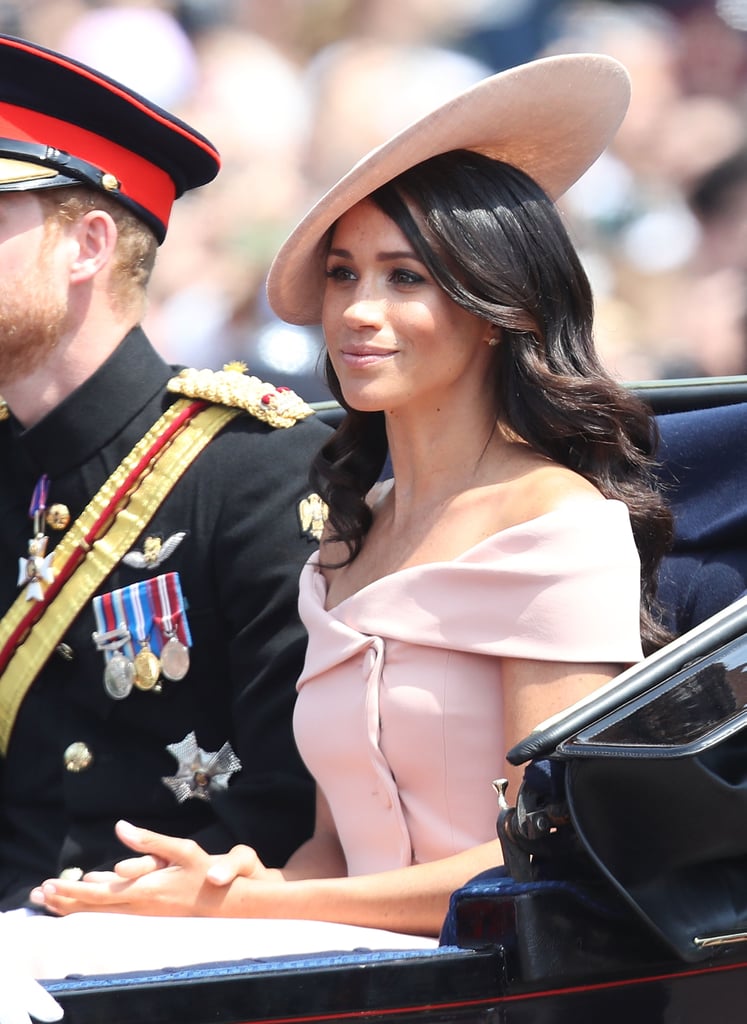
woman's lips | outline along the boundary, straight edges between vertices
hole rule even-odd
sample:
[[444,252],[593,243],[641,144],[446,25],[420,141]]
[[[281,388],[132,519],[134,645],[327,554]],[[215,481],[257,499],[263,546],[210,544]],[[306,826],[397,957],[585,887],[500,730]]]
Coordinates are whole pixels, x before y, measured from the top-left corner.
[[369,348],[356,348],[356,349],[341,350],[341,357],[343,362],[347,365],[353,367],[362,367],[370,365],[374,365],[395,355],[395,351]]

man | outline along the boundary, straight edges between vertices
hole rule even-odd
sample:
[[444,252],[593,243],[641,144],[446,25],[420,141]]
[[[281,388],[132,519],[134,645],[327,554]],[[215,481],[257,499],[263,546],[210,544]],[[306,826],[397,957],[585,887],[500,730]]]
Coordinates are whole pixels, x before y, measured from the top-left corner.
[[661,465],[659,475],[672,507],[675,523],[673,548],[662,563],[659,582],[659,599],[665,612],[665,622],[674,635],[680,635],[714,615],[747,593],[747,566],[745,480],[747,468],[744,446],[747,407],[744,402],[663,414],[658,417],[661,440],[658,456]]
[[297,574],[316,541],[324,509],[307,488],[308,466],[329,431],[296,396],[230,367],[218,373],[177,372],[158,357],[140,328],[148,279],[175,197],[214,178],[220,159],[210,142],[184,123],[99,73],[24,40],[0,36],[0,395],[0,735],[0,910],[23,907],[31,887],[53,874],[73,875],[113,862],[126,852],[113,835],[119,817],[171,834],[193,837],[210,852],[226,850],[238,840],[255,846],[264,860],[278,865],[312,832],[313,790],[292,742],[291,713],[305,640],[296,613]]

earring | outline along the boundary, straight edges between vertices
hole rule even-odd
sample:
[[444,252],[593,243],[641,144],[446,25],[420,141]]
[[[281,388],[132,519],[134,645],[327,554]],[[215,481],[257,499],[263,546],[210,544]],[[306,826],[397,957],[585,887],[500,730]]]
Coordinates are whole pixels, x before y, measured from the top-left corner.
[[495,336],[491,336],[487,341],[487,344],[491,347],[496,347],[500,341],[499,337]]

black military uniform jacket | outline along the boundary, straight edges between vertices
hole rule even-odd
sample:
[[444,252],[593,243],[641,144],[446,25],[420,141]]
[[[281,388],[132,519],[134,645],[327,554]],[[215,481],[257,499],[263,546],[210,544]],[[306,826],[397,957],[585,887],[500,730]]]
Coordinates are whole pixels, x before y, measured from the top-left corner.
[[[0,761],[0,910],[24,903],[29,888],[50,876],[111,863],[125,853],[112,832],[119,817],[170,834],[192,836],[210,852],[225,851],[235,842],[251,843],[268,864],[281,864],[313,828],[313,787],[299,759],[292,736],[292,708],[306,640],[297,616],[297,574],[317,543],[300,528],[299,505],[309,492],[308,468],[329,429],[313,416],[287,429],[274,428],[243,412],[219,433],[184,474],[133,546],[141,551],[146,537],[167,541],[179,533],[186,534],[160,566],[136,568],[121,562],[98,591],[112,591],[157,573],[179,572],[193,642],[189,672],[181,681],[165,681],[159,692],[134,689],[123,701],[110,698],[103,685],[104,658],[91,639],[96,626],[90,599],[34,682],[19,711],[6,758]],[[40,475],[49,475],[48,503],[68,506],[73,522],[105,480],[176,397],[164,388],[174,374],[139,329],[132,331],[96,374],[39,423],[24,431],[12,417],[0,425],[0,615],[18,596],[19,557],[25,556],[32,531],[28,504]],[[199,748],[212,753],[228,741],[243,765],[223,791],[179,802],[161,778],[175,775],[179,764],[166,745],[178,743],[194,730]],[[50,552],[65,532],[48,529]]]

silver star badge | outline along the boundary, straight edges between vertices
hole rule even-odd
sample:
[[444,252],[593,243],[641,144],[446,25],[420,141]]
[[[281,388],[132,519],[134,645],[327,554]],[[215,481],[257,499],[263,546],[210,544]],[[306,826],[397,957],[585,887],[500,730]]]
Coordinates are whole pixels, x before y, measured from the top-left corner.
[[180,742],[167,745],[166,750],[173,755],[178,763],[177,773],[173,776],[162,777],[162,782],[173,791],[179,804],[190,798],[196,798],[209,801],[213,792],[225,790],[232,775],[242,768],[241,762],[227,741],[218,752],[206,752],[198,746],[195,733],[193,730]]

